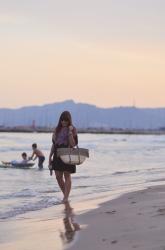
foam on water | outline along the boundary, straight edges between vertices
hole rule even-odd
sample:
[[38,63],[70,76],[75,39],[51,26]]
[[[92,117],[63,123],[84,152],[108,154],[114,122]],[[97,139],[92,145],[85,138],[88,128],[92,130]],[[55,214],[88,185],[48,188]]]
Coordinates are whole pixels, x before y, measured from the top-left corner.
[[61,203],[62,202],[58,199],[54,197],[46,197],[36,202],[27,202],[26,204],[22,204],[18,206],[14,206],[10,208],[6,211],[4,212],[0,212],[0,219],[6,219],[17,216],[18,215],[24,214],[31,211],[41,210],[41,209],[50,207]]

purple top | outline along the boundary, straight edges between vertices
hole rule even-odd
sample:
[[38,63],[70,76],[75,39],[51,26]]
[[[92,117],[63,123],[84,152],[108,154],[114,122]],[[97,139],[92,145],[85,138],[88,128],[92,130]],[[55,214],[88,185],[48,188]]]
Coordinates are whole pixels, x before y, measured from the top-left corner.
[[68,134],[69,130],[68,127],[63,127],[63,129],[62,127],[60,131],[56,136],[56,144],[58,145],[65,144],[63,145],[68,145]]
[[[68,142],[69,128],[67,127],[62,127],[58,134],[55,134],[55,138],[51,138],[53,139],[53,143],[57,145],[61,145],[63,144],[67,146],[68,146]],[[73,135],[76,141],[76,145],[78,141],[77,136],[76,128],[74,126],[73,129]]]

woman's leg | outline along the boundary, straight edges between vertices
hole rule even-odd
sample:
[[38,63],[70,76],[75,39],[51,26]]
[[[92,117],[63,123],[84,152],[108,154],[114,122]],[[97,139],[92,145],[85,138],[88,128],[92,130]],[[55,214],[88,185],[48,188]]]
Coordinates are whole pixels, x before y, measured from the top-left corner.
[[64,172],[65,184],[65,188],[64,197],[63,201],[66,202],[68,201],[69,193],[70,195],[71,185],[71,174],[68,172]]
[[64,195],[65,193],[65,184],[63,178],[63,172],[55,170],[55,173],[58,184],[63,193]]

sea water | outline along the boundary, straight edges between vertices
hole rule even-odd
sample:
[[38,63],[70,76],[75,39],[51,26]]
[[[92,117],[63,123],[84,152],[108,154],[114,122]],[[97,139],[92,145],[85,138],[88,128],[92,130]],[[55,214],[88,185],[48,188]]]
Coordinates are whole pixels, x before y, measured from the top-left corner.
[[[77,167],[77,173],[72,175],[72,189],[70,197],[71,201],[82,201],[108,195],[118,194],[147,187],[152,185],[165,184],[165,135],[135,135],[79,134],[79,147],[89,148],[90,157],[83,164]],[[46,157],[43,170],[38,170],[37,161],[34,167],[30,169],[9,169],[0,168],[0,220],[12,219],[19,215],[57,205],[61,203],[62,195],[57,183],[54,175],[50,176],[48,168],[48,158],[51,145],[51,134],[47,133],[0,133],[0,161],[20,160],[23,151],[30,156],[32,152],[31,147],[32,143],[37,143],[39,148],[43,151]]]

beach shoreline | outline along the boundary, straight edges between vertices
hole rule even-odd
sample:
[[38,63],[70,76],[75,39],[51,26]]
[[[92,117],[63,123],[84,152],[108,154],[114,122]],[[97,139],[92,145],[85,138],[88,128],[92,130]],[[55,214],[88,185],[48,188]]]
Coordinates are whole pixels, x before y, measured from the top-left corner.
[[131,249],[148,250],[161,250],[165,249],[165,244],[164,235],[165,225],[164,221],[165,215],[165,204],[164,200],[165,192],[165,185],[154,186],[138,191],[129,192],[111,200],[107,197],[90,202],[75,203],[67,205],[63,204],[36,212],[31,212],[8,221],[0,221],[2,230],[1,235],[1,241],[0,246],[1,250],[11,250],[15,249],[20,250],[42,250],[46,249],[53,250],[61,250],[65,249],[72,250],[98,250],[102,249],[127,250]]

